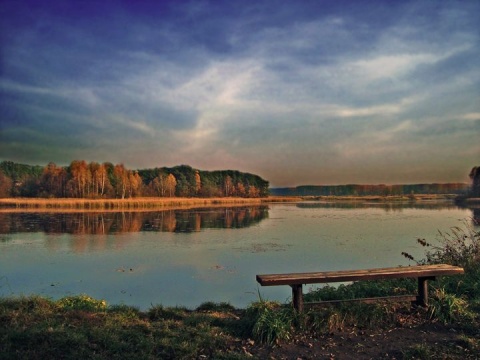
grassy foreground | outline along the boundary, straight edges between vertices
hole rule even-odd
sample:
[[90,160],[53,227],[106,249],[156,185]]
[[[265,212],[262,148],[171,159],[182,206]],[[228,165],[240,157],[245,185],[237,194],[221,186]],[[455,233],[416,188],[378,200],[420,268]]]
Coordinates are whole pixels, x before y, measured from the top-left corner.
[[[423,239],[417,241],[427,248],[425,263],[448,263],[464,267],[466,275],[444,277],[431,284],[431,303],[428,309],[412,309],[409,304],[384,303],[368,304],[347,304],[310,310],[302,315],[297,314],[290,305],[260,299],[242,311],[227,304],[205,303],[193,311],[178,307],[170,308],[155,306],[144,312],[128,306],[108,305],[103,301],[84,295],[68,297],[55,301],[39,297],[13,298],[0,298],[0,359],[221,359],[266,358],[295,359],[300,358],[345,358],[448,359],[477,359],[480,352],[480,233],[470,228],[454,228],[448,233],[440,234],[444,245],[434,248]],[[398,294],[415,289],[415,281],[393,280],[389,281],[361,282],[335,288],[328,286],[308,294],[309,300]],[[407,340],[406,334],[411,334],[411,340]]]

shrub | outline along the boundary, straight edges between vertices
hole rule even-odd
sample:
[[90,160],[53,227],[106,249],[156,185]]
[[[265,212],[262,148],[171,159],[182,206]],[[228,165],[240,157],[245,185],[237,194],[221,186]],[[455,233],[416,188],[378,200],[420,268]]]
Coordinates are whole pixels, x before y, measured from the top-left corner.
[[431,304],[429,305],[428,312],[430,319],[435,319],[447,324],[456,321],[472,321],[474,318],[474,314],[469,309],[469,304],[465,299],[461,298],[454,294],[448,293],[443,289],[436,289],[434,295],[431,300]]
[[103,311],[107,310],[107,304],[105,300],[98,300],[91,297],[83,294],[83,295],[65,297],[57,301],[57,304],[65,309],[73,310],[96,311]]
[[470,300],[480,299],[480,231],[476,231],[472,225],[465,223],[463,227],[452,227],[449,232],[439,232],[440,242],[440,246],[425,245],[430,248],[426,253],[426,258],[425,262],[430,264],[443,263],[464,267],[465,273],[462,277],[442,277],[436,284],[439,288],[443,288],[447,293],[451,293],[463,296]]
[[290,307],[281,306],[278,302],[259,300],[247,308],[247,317],[250,317],[254,319],[253,324],[252,334],[255,339],[263,343],[272,344],[280,342],[278,341],[289,340],[291,337],[293,332],[295,320],[295,311]]

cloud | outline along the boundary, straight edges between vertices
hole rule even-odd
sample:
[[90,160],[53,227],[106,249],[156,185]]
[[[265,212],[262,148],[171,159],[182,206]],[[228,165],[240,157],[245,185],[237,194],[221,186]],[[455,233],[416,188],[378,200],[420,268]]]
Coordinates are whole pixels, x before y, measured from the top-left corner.
[[[23,145],[22,161],[28,162],[29,155],[45,163],[49,161],[70,162],[72,157],[125,162],[134,168],[185,163],[204,168],[236,168],[262,174],[275,185],[289,185],[300,177],[311,183],[325,179],[347,182],[383,177],[400,178],[408,165],[431,167],[454,152],[466,158],[458,162],[466,165],[479,157],[473,156],[478,146],[472,135],[478,132],[480,70],[475,62],[479,55],[479,26],[474,15],[480,8],[474,3],[436,4],[426,1],[340,6],[329,2],[274,3],[263,1],[248,4],[230,2],[213,6],[209,2],[153,3],[90,6],[67,1],[63,5],[33,6],[23,15],[25,7],[5,6],[8,17],[2,28],[10,34],[2,44],[4,70],[0,78],[2,120],[0,136],[3,157],[15,160]],[[452,165],[452,178],[460,179],[459,165]],[[454,150],[460,142],[465,149]]]

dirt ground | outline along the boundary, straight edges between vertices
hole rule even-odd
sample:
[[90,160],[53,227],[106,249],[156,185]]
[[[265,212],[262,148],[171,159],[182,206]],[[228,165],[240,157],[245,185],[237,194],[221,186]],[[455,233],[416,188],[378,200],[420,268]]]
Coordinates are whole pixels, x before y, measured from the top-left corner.
[[461,329],[436,323],[424,323],[426,324],[411,325],[394,328],[364,331],[354,329],[333,334],[298,338],[290,343],[271,346],[260,346],[251,341],[243,343],[243,350],[248,357],[263,359],[291,359],[295,360],[318,359],[454,359],[480,359],[479,334],[470,334],[466,336]]

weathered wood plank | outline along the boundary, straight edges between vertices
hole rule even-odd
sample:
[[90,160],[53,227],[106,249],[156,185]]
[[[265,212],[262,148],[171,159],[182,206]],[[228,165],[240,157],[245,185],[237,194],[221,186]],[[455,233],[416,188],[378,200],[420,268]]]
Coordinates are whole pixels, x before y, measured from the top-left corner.
[[320,272],[298,273],[276,274],[256,275],[257,281],[263,286],[287,285],[322,283],[343,282],[362,280],[390,279],[393,278],[407,278],[432,277],[446,275],[464,274],[463,268],[444,264],[437,265],[426,265],[402,267],[380,268],[374,269],[352,270]]

